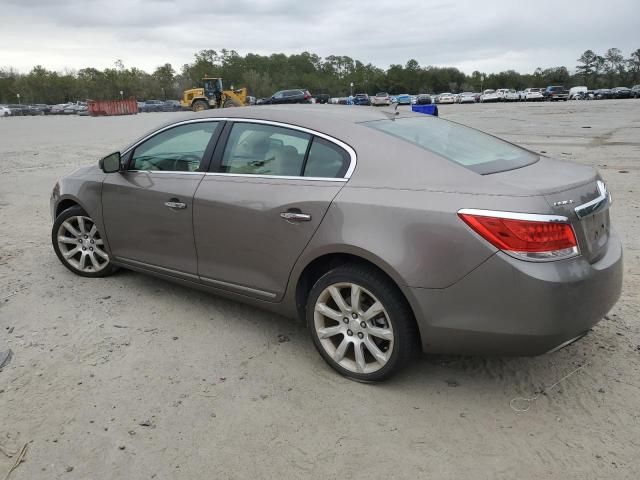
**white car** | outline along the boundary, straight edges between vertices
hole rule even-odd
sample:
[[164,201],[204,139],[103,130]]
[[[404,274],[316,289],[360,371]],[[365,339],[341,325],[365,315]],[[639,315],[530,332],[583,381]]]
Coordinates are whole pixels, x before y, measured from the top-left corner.
[[524,92],[524,101],[543,101],[544,97],[542,93],[543,89],[539,88],[527,88]]
[[459,94],[457,102],[461,104],[466,103],[475,103],[475,94],[472,92],[464,92],[460,94]]
[[451,93],[443,93],[438,96],[438,99],[437,103],[442,104],[451,104],[455,103],[455,96]]
[[586,97],[588,90],[589,89],[585,86],[578,86],[574,87],[571,87],[569,91],[569,100],[575,100],[581,98],[579,99]]
[[504,101],[507,93],[509,90],[510,89],[502,88],[496,90],[496,94],[498,97],[500,101]]
[[517,91],[513,89],[509,89],[504,95],[504,101],[518,101],[520,100],[520,96],[518,92]]
[[6,117],[11,115],[11,111],[8,107],[4,105],[0,105],[0,117]]
[[483,103],[492,102],[496,102],[500,100],[500,99],[495,90],[491,89],[485,89],[483,93],[480,98],[480,102]]
[[374,106],[388,106],[391,104],[391,100],[389,94],[386,92],[380,92],[375,95],[375,96],[371,98],[371,105]]

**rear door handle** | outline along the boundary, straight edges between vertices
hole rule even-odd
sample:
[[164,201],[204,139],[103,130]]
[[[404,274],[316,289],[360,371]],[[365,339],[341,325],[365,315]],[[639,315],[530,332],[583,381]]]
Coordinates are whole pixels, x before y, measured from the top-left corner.
[[171,199],[171,200],[164,203],[164,205],[170,208],[175,209],[184,209],[188,206],[185,203],[177,201],[177,199]]
[[294,212],[287,211],[287,212],[280,212],[281,219],[282,218],[289,222],[296,222],[311,221],[311,217],[312,218],[310,214]]

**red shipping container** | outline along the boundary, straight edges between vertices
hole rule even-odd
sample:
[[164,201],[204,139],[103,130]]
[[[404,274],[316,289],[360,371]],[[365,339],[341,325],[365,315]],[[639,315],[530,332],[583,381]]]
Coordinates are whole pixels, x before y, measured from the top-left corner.
[[114,100],[87,100],[89,116],[102,116],[123,115],[138,114],[138,106],[135,98],[128,98],[130,99]]

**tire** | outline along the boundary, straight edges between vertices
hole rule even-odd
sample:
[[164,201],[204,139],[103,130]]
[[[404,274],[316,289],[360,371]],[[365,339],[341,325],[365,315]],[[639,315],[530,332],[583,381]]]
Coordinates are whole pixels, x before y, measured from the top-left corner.
[[[380,272],[369,266],[354,263],[341,266],[327,272],[314,284],[307,299],[306,320],[315,347],[326,362],[337,372],[350,379],[365,382],[378,382],[389,378],[400,370],[412,356],[419,338],[411,309],[396,285]],[[357,290],[358,305],[355,312],[351,308],[352,303],[351,296]],[[342,298],[342,307],[336,299]]]
[[224,101],[223,108],[227,108],[240,107],[241,105],[236,102],[236,101],[232,99],[228,99]]
[[209,105],[203,100],[198,100],[192,103],[192,110],[196,112],[197,112],[209,109]]
[[[93,221],[81,207],[75,206],[62,212],[56,219],[52,228],[52,242],[54,250],[62,264],[76,275],[93,278],[105,277],[115,272],[117,268],[111,264],[108,255],[103,248],[104,244],[102,235],[97,230]],[[75,254],[69,255],[74,250]]]

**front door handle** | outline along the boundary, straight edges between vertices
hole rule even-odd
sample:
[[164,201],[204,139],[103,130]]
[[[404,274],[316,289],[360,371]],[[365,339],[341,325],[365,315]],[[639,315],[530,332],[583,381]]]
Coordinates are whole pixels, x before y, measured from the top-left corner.
[[171,200],[164,203],[164,205],[170,208],[175,209],[186,209],[187,205],[185,203],[181,202],[176,199],[171,199]]
[[280,212],[281,219],[282,218],[289,222],[296,222],[311,221],[311,215],[305,213],[287,211],[287,212]]

